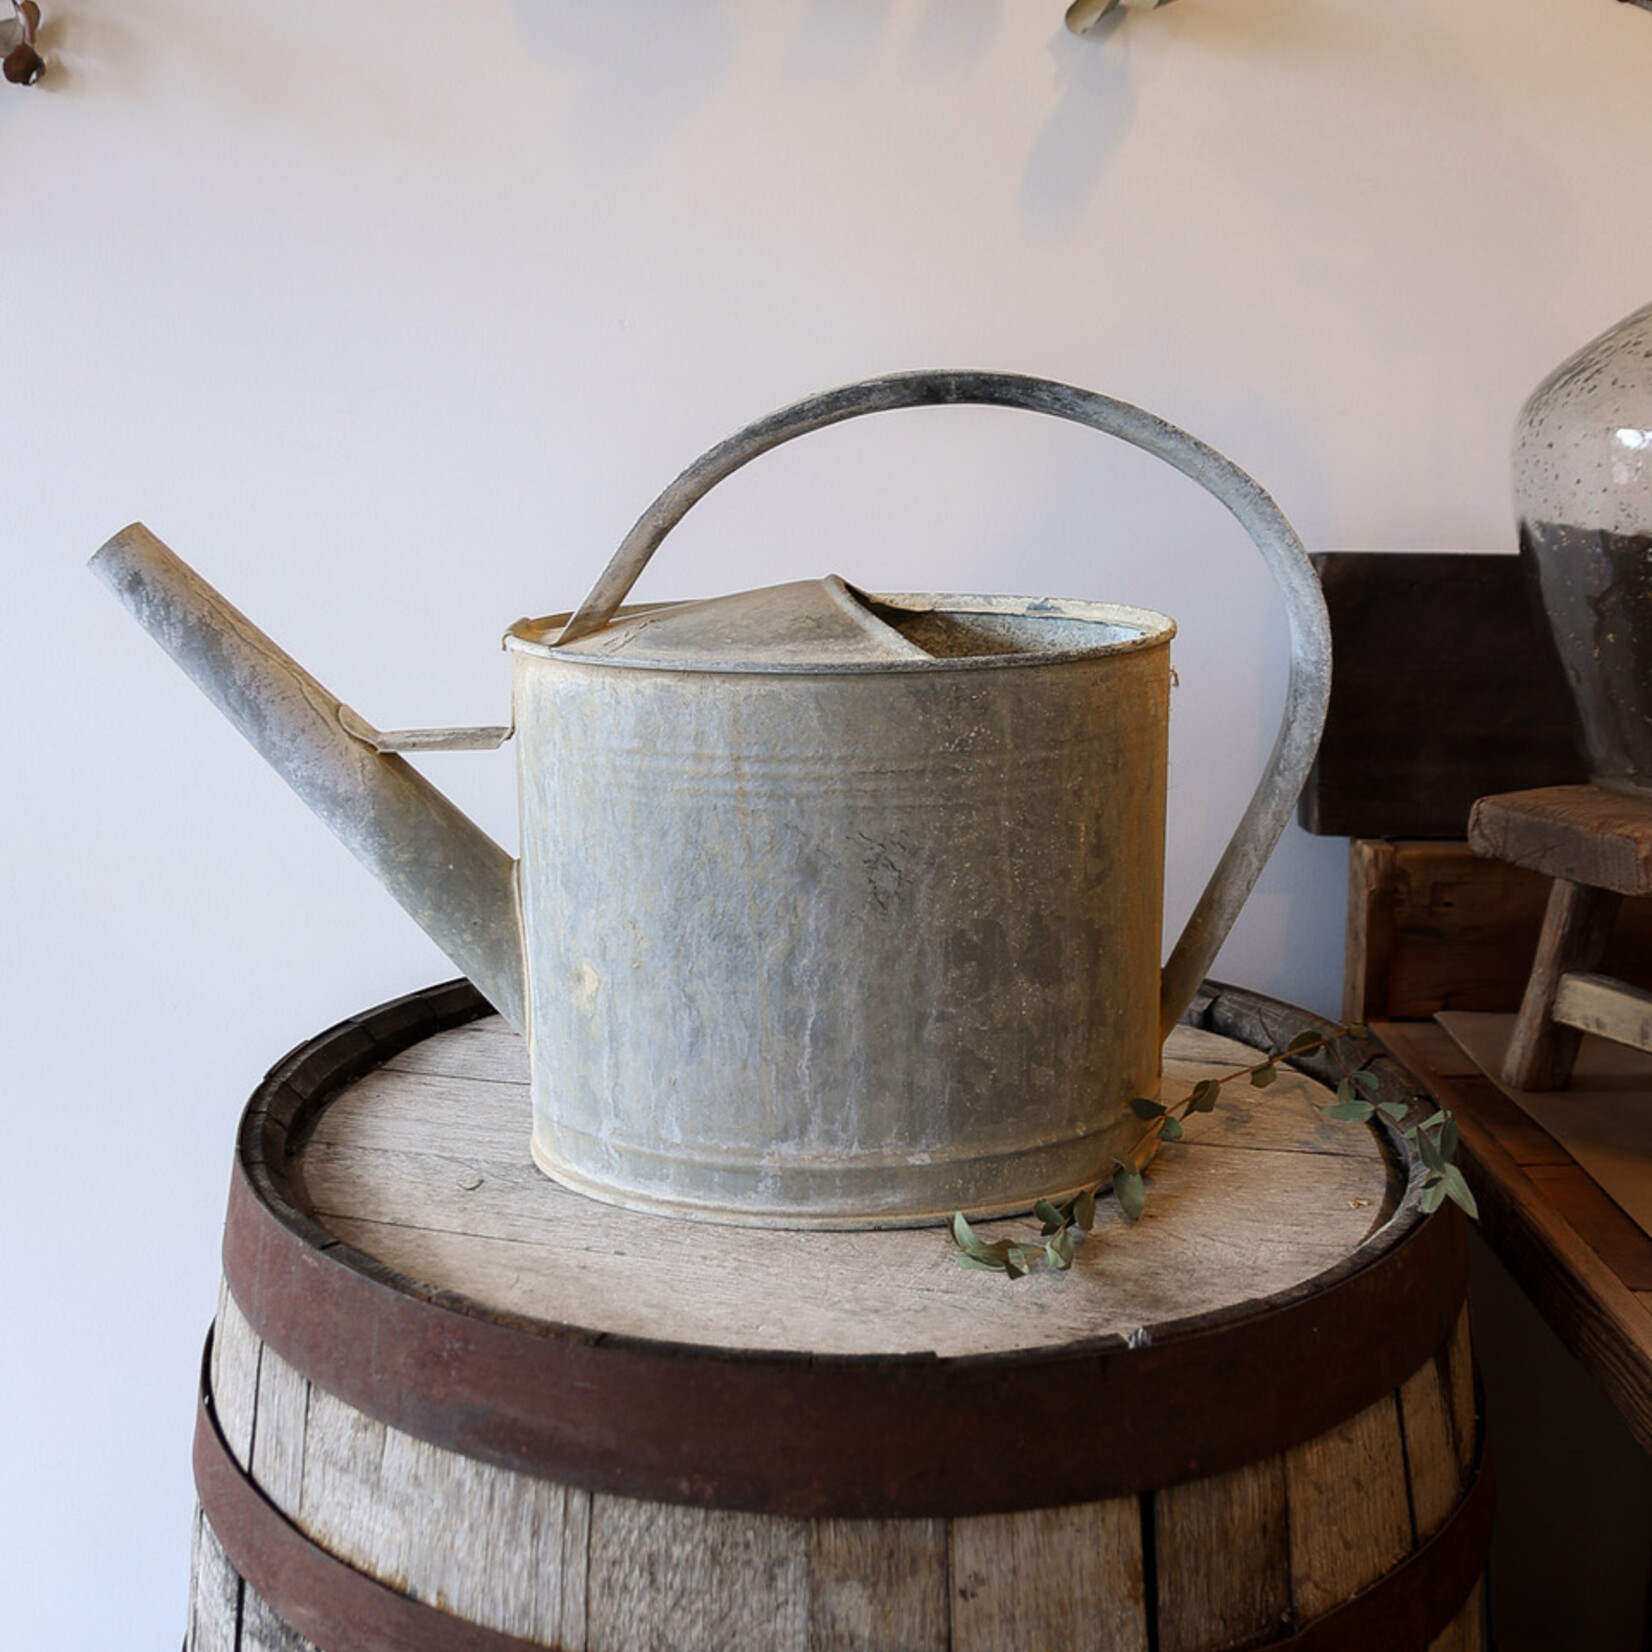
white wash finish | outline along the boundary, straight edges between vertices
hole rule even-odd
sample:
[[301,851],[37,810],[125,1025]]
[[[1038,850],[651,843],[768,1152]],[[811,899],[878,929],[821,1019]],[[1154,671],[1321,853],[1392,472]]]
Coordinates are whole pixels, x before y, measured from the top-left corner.
[[[932,1350],[943,1357],[1053,1344],[1197,1314],[1291,1287],[1345,1257],[1387,1214],[1388,1167],[1369,1132],[1320,1120],[1312,1101],[1329,1099],[1312,1080],[1288,1070],[1265,1092],[1237,1085],[1216,1113],[1190,1119],[1185,1147],[1169,1147],[1149,1174],[1147,1215],[1132,1228],[1106,1200],[1072,1277],[1036,1276],[1003,1290],[956,1266],[949,1242],[934,1228],[834,1234],[730,1228],[623,1212],[561,1190],[527,1159],[531,1114],[521,1042],[493,1018],[430,1038],[361,1081],[325,1111],[302,1157],[302,1176],[311,1209],[330,1231],[404,1274],[483,1299],[495,1309],[617,1333],[726,1347],[852,1354]],[[1207,1031],[1176,1029],[1163,1094],[1178,1097],[1201,1075],[1248,1065],[1256,1053]],[[1025,1222],[983,1232],[1025,1232]]]
[[[492,1018],[429,1038],[351,1087],[325,1110],[299,1161],[311,1207],[328,1228],[397,1270],[522,1314],[723,1347],[959,1353],[1042,1346],[1186,1316],[1295,1285],[1343,1258],[1392,1208],[1391,1176],[1372,1133],[1319,1119],[1326,1091],[1296,1072],[1263,1091],[1237,1086],[1214,1114],[1193,1119],[1186,1144],[1166,1147],[1150,1173],[1147,1216],[1132,1228],[1106,1207],[1072,1274],[1013,1282],[959,1268],[940,1230],[807,1234],[709,1227],[623,1213],[564,1192],[527,1164],[528,1091],[519,1040]],[[925,1652],[988,1652],[1029,1645],[1146,1649],[1141,1497],[965,1519],[809,1520],[653,1503],[556,1485],[437,1448],[362,1415],[307,1380],[258,1339],[226,1291],[216,1322],[210,1382],[231,1451],[287,1517],[327,1550],[399,1590],[460,1617],[566,1652]],[[1306,1619],[1372,1582],[1438,1528],[1466,1486],[1477,1434],[1465,1313],[1451,1347],[1366,1411],[1280,1457],[1153,1494],[1161,1652],[1198,1652],[1278,1631],[1292,1607]],[[198,1526],[189,1652],[302,1652],[306,1648],[231,1571],[204,1520]],[[1256,1059],[1234,1041],[1184,1027],[1172,1038],[1164,1094]],[[1478,1591],[1432,1652],[1474,1652],[1482,1646]]]

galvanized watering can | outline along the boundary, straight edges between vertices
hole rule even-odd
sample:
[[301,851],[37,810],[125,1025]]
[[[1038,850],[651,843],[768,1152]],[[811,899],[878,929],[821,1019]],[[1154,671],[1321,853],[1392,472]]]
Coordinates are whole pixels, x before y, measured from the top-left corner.
[[[1152,415],[1093,393],[1021,376],[924,371],[842,388],[774,413],[719,445],[683,473],[638,521],[578,613],[512,626],[513,729],[380,734],[321,687],[139,525],[118,534],[92,560],[99,576],[525,1037],[532,1061],[534,1158],[568,1187],[635,1209],[778,1226],[885,1226],[1021,1208],[1102,1179],[1140,1129],[1128,1102],[1157,1092],[1162,1038],[1187,1006],[1280,833],[1313,759],[1329,690],[1329,633],[1318,584],[1301,544],[1269,497],[1224,457]],[[699,603],[621,608],[634,580],[667,533],[711,486],[769,448],[830,423],[881,410],[953,402],[1023,408],[1090,425],[1150,451],[1200,483],[1232,511],[1258,546],[1285,596],[1293,653],[1284,719],[1266,775],[1162,974],[1160,967],[1170,623],[1161,614],[1088,602],[957,596],[870,596],[831,577]],[[513,731],[518,755],[522,859],[513,861],[395,752],[497,744]]]

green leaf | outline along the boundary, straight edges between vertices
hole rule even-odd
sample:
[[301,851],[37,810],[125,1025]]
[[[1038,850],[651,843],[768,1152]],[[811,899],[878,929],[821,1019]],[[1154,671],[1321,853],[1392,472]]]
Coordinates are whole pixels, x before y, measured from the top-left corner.
[[1434,1179],[1425,1183],[1420,1198],[1421,1207],[1425,1213],[1432,1213],[1438,1209],[1446,1195],[1445,1183],[1440,1179]]
[[1360,1069],[1351,1075],[1354,1083],[1368,1095],[1374,1096],[1380,1092],[1381,1082],[1377,1075],[1366,1069]]
[[1198,1082],[1188,1100],[1188,1106],[1191,1111],[1206,1113],[1213,1111],[1220,1093],[1222,1080],[1206,1077]]
[[1477,1204],[1471,1191],[1461,1173],[1455,1165],[1448,1164],[1441,1178],[1441,1185],[1446,1195],[1473,1219],[1478,1219]]
[[1458,1127],[1454,1118],[1448,1116],[1440,1129],[1439,1138],[1439,1146],[1442,1157],[1449,1163],[1453,1159],[1458,1145],[1459,1135]]
[[1163,1122],[1160,1133],[1163,1140],[1172,1141],[1181,1139],[1183,1135],[1183,1125],[1177,1118],[1167,1116]]
[[956,1212],[952,1222],[952,1231],[955,1240],[967,1257],[990,1267],[1002,1268],[1015,1247],[1008,1239],[988,1243],[982,1240],[961,1212]]
[[1416,1144],[1419,1156],[1428,1169],[1438,1175],[1446,1169],[1445,1161],[1440,1152],[1438,1142],[1435,1134],[1425,1128],[1419,1132]]
[[1397,1125],[1405,1118],[1409,1110],[1406,1105],[1390,1101],[1377,1103],[1377,1111],[1383,1115],[1390,1123]]
[[1006,1257],[1004,1266],[1006,1272],[1011,1279],[1018,1279],[1026,1276],[1028,1268],[1018,1255],[1013,1254]]
[[1311,1030],[1304,1030],[1293,1036],[1287,1044],[1284,1052],[1287,1056],[1305,1053],[1321,1046],[1324,1042],[1324,1036]]
[[1428,1131],[1435,1131],[1446,1122],[1449,1116],[1445,1110],[1438,1110],[1420,1123],[1420,1129]]
[[1087,1189],[1077,1196],[1074,1202],[1073,1212],[1075,1224],[1084,1232],[1088,1233],[1093,1229],[1095,1214],[1095,1194],[1093,1190]]
[[1341,1122],[1366,1123],[1374,1116],[1375,1110],[1370,1103],[1356,1097],[1345,1097],[1323,1107],[1320,1112],[1325,1119]]
[[1250,1075],[1250,1082],[1253,1087],[1260,1088],[1265,1088],[1274,1083],[1277,1077],[1277,1070],[1273,1063],[1254,1069]]
[[1113,1187],[1122,1211],[1128,1220],[1134,1222],[1142,1215],[1145,1199],[1145,1189],[1140,1171],[1119,1161],[1116,1165],[1113,1177]]
[[1033,1214],[1041,1222],[1044,1235],[1048,1235],[1059,1231],[1067,1226],[1067,1219],[1060,1210],[1047,1200],[1041,1199],[1035,1203]]
[[1074,1256],[1075,1242],[1072,1230],[1064,1227],[1060,1232],[1049,1239],[1044,1248],[1046,1260],[1050,1266],[1059,1271],[1065,1271],[1071,1268]]
[[1345,1077],[1338,1084],[1335,1097],[1340,1104],[1357,1100],[1358,1093],[1351,1078]]
[[1142,1097],[1131,1099],[1130,1107],[1135,1116],[1143,1120],[1151,1120],[1164,1114],[1167,1110],[1158,1101]]
[[1368,1026],[1362,1023],[1350,1022],[1345,1025],[1342,1030],[1342,1035],[1361,1042],[1369,1041],[1371,1036]]
[[955,1260],[963,1267],[985,1271],[993,1271],[1003,1273],[1007,1271],[1004,1262],[987,1260],[976,1256],[960,1253]]

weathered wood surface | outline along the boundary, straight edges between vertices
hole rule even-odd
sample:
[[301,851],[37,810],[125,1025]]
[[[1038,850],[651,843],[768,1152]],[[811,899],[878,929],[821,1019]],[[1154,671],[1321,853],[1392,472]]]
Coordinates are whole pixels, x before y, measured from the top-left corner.
[[1565,1147],[1502,1092],[1442,1026],[1429,1022],[1373,1024],[1374,1033],[1457,1119],[1461,1134],[1459,1162],[1480,1206],[1480,1226],[1486,1240],[1569,1349],[1599,1381],[1643,1448],[1652,1451],[1652,1241],[1579,1167]]
[[1652,893],[1652,802],[1586,785],[1547,787],[1479,798],[1469,820],[1468,841],[1475,853],[1555,877],[1632,896]]
[[1515,555],[1377,552],[1316,555],[1331,622],[1337,670],[1318,760],[1302,797],[1301,822],[1310,831],[1333,835],[1461,839],[1472,802],[1487,793],[1581,781],[1586,771],[1573,739],[1569,695]]
[[[1356,837],[1350,845],[1343,1016],[1357,1021],[1425,1019],[1443,1010],[1512,1011],[1519,1006],[1528,980],[1551,886],[1545,875],[1475,855],[1464,842],[1394,841]],[[1601,965],[1608,974],[1645,988],[1652,987],[1652,897],[1625,899]]]
[[1645,1051],[1652,1051],[1652,994],[1601,975],[1571,970],[1561,977],[1550,1015],[1566,1026]]
[[[1148,1645],[1142,1521],[1152,1521],[1158,1558],[1154,1608],[1162,1652],[1204,1652],[1290,1629],[1373,1583],[1437,1530],[1467,1485],[1478,1434],[1468,1388],[1466,1312],[1453,1343],[1390,1396],[1321,1438],[1249,1468],[1146,1495],[1066,1508],[953,1520],[811,1521],[640,1502],[530,1482],[385,1429],[311,1387],[299,1446],[300,1482],[272,1499],[328,1549],[414,1598],[545,1647],[703,1652],[734,1646],[788,1652],[913,1652],[1040,1645],[1143,1649]],[[310,1644],[287,1630],[230,1570],[204,1522],[199,1534],[189,1652],[303,1652]],[[269,1391],[257,1369],[272,1358],[228,1300],[216,1327],[214,1368],[228,1409]],[[1478,1593],[1434,1646],[1481,1649]]]
[[1563,983],[1571,972],[1592,970],[1602,956],[1622,898],[1615,892],[1559,877],[1553,882],[1531,972],[1515,1022],[1503,1070],[1505,1080],[1518,1089],[1534,1091],[1564,1088],[1575,1064],[1581,1037],[1578,1027],[1557,1021],[1552,1013]]
[[[538,1480],[421,1441],[352,1410],[263,1345],[227,1292],[216,1321],[210,1377],[217,1418],[232,1452],[292,1524],[356,1569],[453,1616],[567,1652],[741,1650],[745,1652],[985,1652],[1035,1645],[1206,1652],[1305,1621],[1377,1579],[1424,1542],[1468,1484],[1477,1446],[1464,1311],[1452,1342],[1377,1404],[1321,1438],[1239,1471],[1097,1502],[999,1515],[923,1519],[811,1520],[642,1501]],[[1153,1165],[1145,1220],[1102,1225],[1071,1274],[1011,1282],[958,1268],[939,1229],[874,1234],[758,1233],[634,1217],[569,1195],[526,1165],[527,1085],[516,1037],[484,1021],[429,1039],[353,1086],[324,1111],[299,1160],[302,1183],[328,1226],[400,1270],[520,1313],[731,1347],[978,1352],[1054,1345],[1105,1329],[1153,1325],[1306,1281],[1348,1253],[1392,1209],[1392,1174],[1371,1132],[1318,1118],[1328,1092],[1292,1072],[1264,1091],[1242,1087]],[[189,1649],[307,1649],[231,1571],[202,1525]],[[1230,1040],[1182,1028],[1167,1064],[1167,1093],[1255,1058]],[[1479,1608],[1472,1598],[1435,1647],[1479,1652]]]
[[[946,1237],[936,1228],[841,1234],[734,1229],[626,1213],[560,1189],[526,1159],[529,1106],[520,1040],[494,1017],[432,1038],[355,1085],[325,1112],[303,1153],[301,1174],[311,1207],[329,1230],[406,1275],[473,1295],[509,1312],[620,1333],[731,1348],[801,1349],[829,1354],[929,1350],[948,1356],[1053,1344],[1212,1311],[1301,1283],[1349,1253],[1388,1213],[1389,1171],[1371,1134],[1321,1120],[1313,1103],[1325,1093],[1304,1075],[1288,1072],[1264,1092],[1239,1086],[1216,1112],[1190,1120],[1185,1144],[1166,1148],[1149,1172],[1147,1215],[1132,1228],[1108,1200],[1071,1276],[1033,1276],[1009,1290],[983,1289],[982,1277],[958,1268]],[[1166,1063],[1164,1094],[1179,1097],[1204,1072],[1235,1071],[1256,1053],[1206,1031],[1178,1028]],[[1026,1222],[983,1225],[985,1236],[1027,1233]]]

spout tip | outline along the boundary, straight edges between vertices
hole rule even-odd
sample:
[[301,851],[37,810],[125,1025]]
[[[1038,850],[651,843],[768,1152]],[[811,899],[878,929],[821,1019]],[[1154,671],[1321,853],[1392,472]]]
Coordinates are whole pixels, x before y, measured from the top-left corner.
[[89,560],[87,566],[107,582],[117,564],[125,554],[155,546],[160,543],[141,522],[134,521],[107,540]]

